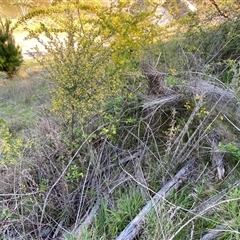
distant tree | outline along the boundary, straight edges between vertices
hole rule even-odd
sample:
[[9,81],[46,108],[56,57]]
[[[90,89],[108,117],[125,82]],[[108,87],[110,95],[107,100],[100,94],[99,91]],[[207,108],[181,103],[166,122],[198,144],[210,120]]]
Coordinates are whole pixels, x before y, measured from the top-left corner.
[[5,73],[9,76],[7,77],[11,77],[16,73],[23,61],[23,60],[20,47],[15,44],[15,40],[14,39],[12,30],[10,24],[11,26],[11,22],[9,19],[5,19],[5,22],[4,20],[0,18],[0,71],[6,72]]

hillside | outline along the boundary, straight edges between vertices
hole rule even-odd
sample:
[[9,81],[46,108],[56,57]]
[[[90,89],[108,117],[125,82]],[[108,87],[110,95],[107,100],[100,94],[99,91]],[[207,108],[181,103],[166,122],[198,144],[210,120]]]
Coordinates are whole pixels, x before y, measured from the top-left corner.
[[[1,173],[0,188],[0,239],[56,239],[73,240],[82,239],[153,240],[192,239],[211,240],[240,239],[240,207],[239,203],[240,183],[240,61],[240,24],[238,3],[232,1],[228,4],[209,1],[205,4],[198,0],[192,1],[199,10],[186,13],[177,1],[166,2],[163,6],[174,16],[171,24],[163,27],[152,24],[154,4],[144,10],[138,5],[125,4],[107,8],[92,4],[72,3],[65,7],[64,1],[43,11],[38,10],[20,18],[17,24],[49,52],[44,52],[39,47],[30,58],[26,58],[17,75],[10,79],[0,73],[0,169]],[[35,29],[28,29],[28,21],[40,22]],[[62,39],[60,34],[65,34],[66,38]],[[15,36],[21,35],[18,31]]]

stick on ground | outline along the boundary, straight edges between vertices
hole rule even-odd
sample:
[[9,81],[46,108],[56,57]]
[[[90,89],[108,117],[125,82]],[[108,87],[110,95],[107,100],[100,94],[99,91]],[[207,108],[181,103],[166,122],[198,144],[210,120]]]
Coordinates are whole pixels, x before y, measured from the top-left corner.
[[146,217],[148,214],[153,208],[160,200],[160,199],[165,198],[167,197],[171,189],[177,185],[184,180],[189,173],[192,166],[194,162],[195,161],[191,160],[174,176],[172,180],[168,181],[156,194],[144,207],[139,213],[128,225],[121,233],[116,239],[117,240],[131,240],[135,238],[139,233],[143,226],[145,222]]

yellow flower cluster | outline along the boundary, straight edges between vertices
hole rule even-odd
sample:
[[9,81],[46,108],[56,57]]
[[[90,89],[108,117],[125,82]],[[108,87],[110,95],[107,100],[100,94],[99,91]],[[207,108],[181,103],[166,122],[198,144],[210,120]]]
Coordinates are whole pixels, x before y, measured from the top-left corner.
[[22,156],[22,151],[23,141],[19,138],[14,138],[5,125],[1,124],[0,127],[0,165],[3,164],[10,165],[18,163]]
[[[118,2],[118,7],[113,7],[105,8],[95,1],[86,1],[83,0],[75,2],[70,1],[68,10],[61,18],[55,17],[55,26],[59,25],[59,29],[66,33],[66,37],[63,42],[53,41],[49,41],[48,50],[51,56],[47,62],[45,57],[42,64],[48,68],[55,87],[52,92],[53,102],[53,111],[61,114],[69,121],[77,116],[78,120],[87,118],[91,112],[98,110],[102,104],[110,98],[126,91],[129,80],[126,80],[126,73],[131,73],[138,70],[138,62],[146,47],[153,42],[154,33],[157,34],[156,27],[149,20],[149,12],[138,9],[133,9],[135,5],[128,1],[123,0]],[[42,28],[46,36],[51,36],[51,28]],[[134,15],[126,9],[130,9],[136,13]]]
[[188,110],[192,108],[191,104],[188,100],[184,105],[184,107]]

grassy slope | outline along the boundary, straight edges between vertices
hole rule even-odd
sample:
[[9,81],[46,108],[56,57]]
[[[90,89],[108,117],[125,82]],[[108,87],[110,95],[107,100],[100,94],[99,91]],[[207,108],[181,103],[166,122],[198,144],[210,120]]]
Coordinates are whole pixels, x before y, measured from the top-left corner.
[[34,127],[34,123],[37,119],[37,115],[42,107],[50,101],[48,101],[49,97],[47,91],[47,82],[48,82],[44,76],[40,66],[37,65],[34,60],[26,60],[23,65],[19,71],[17,76],[10,80],[3,78],[1,80],[0,97],[1,95],[0,112],[0,117],[4,120],[9,123],[11,131],[15,133],[18,133],[29,128]]
[[[119,129],[116,136],[109,140],[100,135],[101,139],[93,143],[98,147],[93,148],[91,144],[86,144],[80,149],[80,153],[70,166],[65,178],[59,178],[71,158],[72,152],[61,133],[62,129],[51,115],[44,119],[42,109],[49,105],[48,90],[48,82],[35,66],[26,65],[18,77],[10,82],[2,82],[0,93],[0,117],[9,123],[10,130],[14,135],[27,136],[28,140],[36,141],[36,145],[24,155],[24,166],[20,166],[16,172],[15,179],[19,180],[21,184],[14,180],[14,184],[6,191],[5,185],[9,184],[12,180],[10,173],[12,166],[0,166],[4,177],[0,184],[3,194],[0,200],[0,219],[6,221],[0,226],[5,237],[9,234],[9,239],[22,239],[27,236],[44,239],[49,234],[51,239],[56,232],[57,223],[63,225],[63,234],[84,215],[95,203],[96,191],[102,196],[101,205],[93,225],[81,239],[115,239],[128,223],[154,194],[162,186],[181,168],[171,161],[171,155],[166,148],[177,138],[188,119],[190,111],[179,116],[167,108],[163,119],[159,119],[160,114],[157,110],[149,113],[154,113],[149,121],[146,117],[146,112],[142,112],[138,98],[131,99],[131,103],[121,100],[113,104],[121,109],[116,110],[121,123],[116,122]],[[239,230],[239,196],[240,190],[238,185],[226,192],[221,192],[239,179],[239,149],[233,154],[227,154],[225,161],[227,161],[227,173],[223,181],[208,178],[211,172],[210,153],[209,146],[201,145],[195,153],[200,157],[198,169],[180,189],[171,193],[167,201],[162,200],[159,205],[151,213],[141,234],[140,239],[199,239],[210,229],[223,225],[224,230],[218,239],[238,239],[240,235]],[[98,175],[100,170],[119,159],[134,155],[139,150],[140,158],[121,167],[117,167]],[[165,53],[164,59],[160,59],[169,69],[182,71],[183,55],[178,53],[174,59]],[[204,212],[206,206],[201,210],[198,217],[192,211],[214,195],[218,197],[213,211]],[[181,129],[171,132],[172,125],[163,126],[164,120],[168,121],[175,120]],[[6,195],[15,191],[22,196],[9,199]],[[10,237],[16,226],[22,234]],[[28,193],[34,192],[40,189],[41,193],[28,197]],[[193,128],[200,122],[196,113]],[[162,47],[169,50],[169,46],[161,46],[156,47],[154,51]],[[197,70],[212,64],[203,64]],[[175,42],[168,42],[171,46],[176,47]],[[25,75],[26,69],[31,70],[29,75]],[[36,229],[41,225],[40,234]],[[73,235],[65,239],[75,239]],[[171,84],[177,79],[170,79]],[[183,105],[180,110],[187,110]],[[84,170],[84,178],[80,173]],[[225,201],[222,205],[217,201]],[[199,45],[198,37],[195,44]],[[52,186],[57,183],[53,191]],[[216,77],[221,79],[221,74]],[[182,230],[175,236],[179,229]]]

